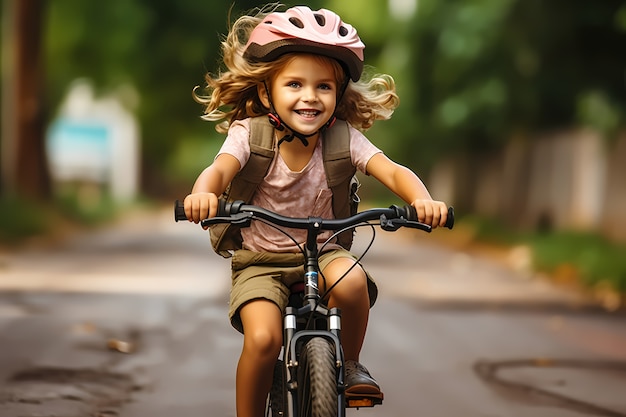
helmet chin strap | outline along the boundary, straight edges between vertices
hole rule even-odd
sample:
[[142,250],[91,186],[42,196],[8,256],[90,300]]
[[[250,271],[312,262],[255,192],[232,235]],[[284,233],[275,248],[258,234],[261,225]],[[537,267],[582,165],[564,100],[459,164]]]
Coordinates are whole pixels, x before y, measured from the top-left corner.
[[[277,146],[279,147],[284,142],[290,142],[294,140],[294,138],[298,138],[306,148],[309,144],[308,138],[318,133],[319,132],[315,132],[309,135],[305,135],[301,133],[296,131],[285,123],[280,121],[277,113],[274,113],[267,116],[277,116],[279,121],[280,125],[275,128],[280,131],[285,130],[285,126],[291,133],[284,136],[279,140]],[[269,119],[272,120],[272,118]]]
[[317,131],[308,135],[301,133],[292,128],[280,118],[274,107],[270,92],[268,87],[264,80],[263,84],[267,94],[270,106],[270,113],[268,113],[268,118],[271,125],[278,131],[284,131],[286,127],[291,133],[284,136],[278,141],[277,148],[284,142],[290,142],[297,138],[302,142],[306,148],[309,144],[308,138],[313,136],[325,130],[330,127],[335,123],[336,119],[334,112],[330,119]]

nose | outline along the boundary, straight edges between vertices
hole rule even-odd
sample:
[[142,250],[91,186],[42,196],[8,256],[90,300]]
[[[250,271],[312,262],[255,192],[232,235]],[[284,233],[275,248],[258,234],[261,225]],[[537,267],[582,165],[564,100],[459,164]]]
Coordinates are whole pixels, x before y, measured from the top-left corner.
[[302,100],[308,102],[314,102],[318,101],[318,98],[316,89],[312,87],[308,87],[304,90]]

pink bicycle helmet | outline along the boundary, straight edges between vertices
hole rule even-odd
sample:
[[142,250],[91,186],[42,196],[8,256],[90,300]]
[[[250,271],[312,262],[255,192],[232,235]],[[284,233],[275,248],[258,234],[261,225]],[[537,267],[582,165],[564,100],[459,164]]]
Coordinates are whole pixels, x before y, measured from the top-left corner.
[[301,52],[319,54],[335,59],[342,63],[352,81],[359,81],[363,68],[364,51],[365,46],[352,26],[343,22],[339,16],[333,12],[325,9],[314,11],[305,6],[299,6],[288,9],[284,12],[274,12],[266,16],[260,24],[252,31],[244,52],[244,57],[254,61],[269,62],[286,53],[293,52]]

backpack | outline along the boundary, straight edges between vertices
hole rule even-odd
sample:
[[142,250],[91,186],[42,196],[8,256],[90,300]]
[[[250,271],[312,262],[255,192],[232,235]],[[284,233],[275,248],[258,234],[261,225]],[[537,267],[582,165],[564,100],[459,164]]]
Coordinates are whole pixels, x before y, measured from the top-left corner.
[[[356,193],[359,187],[359,183],[355,176],[356,168],[352,165],[350,151],[350,138],[348,122],[337,120],[335,124],[327,129],[322,136],[323,144],[323,160],[328,186],[333,194],[332,200],[333,212],[336,218],[345,218],[356,213],[358,209],[359,198]],[[259,116],[251,119],[249,140],[251,153],[248,162],[235,176],[222,197],[230,202],[240,200],[249,204],[258,186],[266,175],[275,155],[274,146],[274,129],[266,116]],[[227,258],[232,256],[232,251],[242,248],[242,239],[239,226],[229,224],[218,224],[210,227],[210,235],[212,247],[217,254]],[[337,235],[337,243],[346,249],[350,249],[353,238],[354,230],[349,230]]]

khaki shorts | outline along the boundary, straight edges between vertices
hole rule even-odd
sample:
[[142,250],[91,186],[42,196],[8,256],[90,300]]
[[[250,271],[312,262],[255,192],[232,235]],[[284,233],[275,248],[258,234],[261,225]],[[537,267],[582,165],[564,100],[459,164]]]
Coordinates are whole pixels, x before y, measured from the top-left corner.
[[[261,253],[245,250],[237,250],[233,255],[231,263],[232,269],[232,284],[230,298],[229,316],[233,327],[243,334],[243,328],[238,312],[245,303],[255,299],[266,299],[272,301],[283,311],[287,307],[290,292],[289,288],[292,284],[303,281],[304,267],[304,256],[300,253]],[[324,270],[329,263],[335,259],[345,257],[357,260],[355,256],[343,249],[338,249],[323,253],[319,258],[320,270]],[[368,281],[368,290],[370,302],[370,307],[374,305],[378,294],[377,286],[366,270]]]

